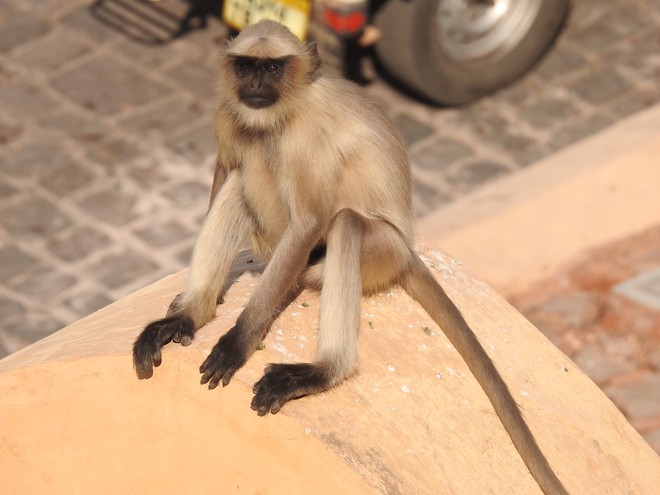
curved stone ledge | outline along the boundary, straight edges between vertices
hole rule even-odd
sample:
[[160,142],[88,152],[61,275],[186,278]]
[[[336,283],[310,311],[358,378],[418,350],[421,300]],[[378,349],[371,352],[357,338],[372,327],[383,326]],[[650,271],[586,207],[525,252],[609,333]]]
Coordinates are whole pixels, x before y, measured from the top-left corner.
[[[258,279],[245,273],[229,292],[216,320],[202,329],[191,347],[168,345],[163,352],[163,363],[149,380],[137,380],[131,365],[131,345],[144,324],[163,315],[170,301],[183,285],[185,272],[164,279],[125,298],[39,342],[0,361],[0,493],[15,494],[125,493],[156,494],[207,493],[309,494],[366,493],[403,494],[530,494],[541,493],[510,441],[483,392],[459,356],[430,318],[399,289],[364,301],[361,320],[360,374],[330,392],[289,403],[278,415],[260,418],[250,410],[251,388],[268,362],[308,360],[314,355],[319,297],[306,291],[275,323],[263,351],[258,351],[227,388],[210,391],[199,385],[198,367],[220,334],[229,329]],[[422,245],[426,261],[476,331],[510,387],[540,445],[572,494],[656,494],[660,488],[660,460],[606,397],[576,366],[486,284],[473,278],[455,260]]]

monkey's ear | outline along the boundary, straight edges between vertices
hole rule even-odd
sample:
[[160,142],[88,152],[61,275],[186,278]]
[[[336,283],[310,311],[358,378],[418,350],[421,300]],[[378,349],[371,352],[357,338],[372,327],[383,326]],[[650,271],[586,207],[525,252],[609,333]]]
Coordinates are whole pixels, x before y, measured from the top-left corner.
[[322,72],[323,64],[319,55],[317,46],[316,42],[309,42],[305,47],[305,52],[307,55],[310,62],[310,70],[308,76],[309,83],[315,80],[320,76]]

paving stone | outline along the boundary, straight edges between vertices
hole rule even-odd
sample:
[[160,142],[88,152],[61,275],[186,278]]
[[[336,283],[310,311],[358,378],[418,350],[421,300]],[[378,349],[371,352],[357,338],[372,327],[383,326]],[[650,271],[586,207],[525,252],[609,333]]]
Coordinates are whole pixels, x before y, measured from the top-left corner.
[[612,105],[611,109],[617,117],[622,118],[626,117],[643,110],[649,108],[660,101],[660,91],[653,92],[649,91],[647,92],[637,92],[626,96],[618,100]]
[[61,14],[62,10],[66,12],[76,7],[76,5],[88,3],[88,0],[48,0],[48,2],[44,2],[43,0],[20,0],[18,3],[22,9],[42,15],[54,15]]
[[68,262],[72,262],[84,259],[91,254],[108,246],[112,245],[112,239],[105,234],[97,230],[87,226],[82,226],[65,233],[63,236],[59,236],[48,243],[48,249],[54,254],[63,260]]
[[0,2],[0,19],[4,20],[4,19],[8,18],[10,14],[15,7],[14,5],[10,5],[9,2],[4,1],[6,2]]
[[13,123],[8,122],[4,120],[0,120],[0,146],[4,145],[9,143],[19,136],[23,130],[21,126]]
[[118,38],[118,33],[110,27],[100,21],[92,14],[92,10],[87,6],[70,14],[62,19],[62,24],[84,34],[96,42],[108,42],[106,41]]
[[453,195],[444,189],[432,186],[425,180],[413,173],[412,180],[412,186],[414,193],[413,201],[414,213],[417,219],[429,213],[454,199]]
[[15,118],[19,118],[23,120],[32,119],[37,119],[46,116],[58,109],[60,105],[56,100],[44,93],[41,89],[20,82],[0,90],[0,106]]
[[168,173],[169,167],[162,166],[162,163],[152,163],[140,164],[132,163],[127,173],[146,189],[151,189],[170,180],[170,173]]
[[178,222],[171,220],[166,222],[161,222],[151,223],[149,226],[135,230],[136,235],[142,239],[149,245],[155,247],[164,247],[181,241],[181,240],[192,236],[190,232]]
[[558,294],[546,300],[542,305],[542,309],[545,314],[558,317],[567,326],[577,330],[590,327],[600,316],[604,310],[604,304],[602,296],[598,294],[586,291],[575,290]]
[[630,48],[623,50],[616,54],[613,61],[627,68],[634,76],[638,80],[646,80],[650,86],[657,88],[657,82],[660,77],[660,57],[657,56],[660,51],[660,30],[657,28],[647,33],[636,37],[629,42]]
[[525,134],[504,128],[490,135],[485,138],[488,143],[495,148],[504,152],[518,155],[525,152],[528,152],[533,149],[537,142],[531,137]]
[[[139,1],[127,2],[123,0],[107,0],[103,2],[97,2],[92,8],[95,17],[101,22],[111,27],[124,36],[146,44],[156,45],[168,42],[179,29],[179,17],[173,13],[185,9],[185,2],[145,2]],[[184,14],[179,14],[182,19]]]
[[111,115],[135,109],[154,99],[166,94],[170,89],[149,78],[127,65],[120,63],[116,58],[106,55],[101,55],[53,79],[52,85],[63,94],[82,107],[97,112],[102,115]]
[[23,294],[35,298],[45,298],[56,295],[75,285],[77,279],[73,276],[63,273],[57,269],[42,267],[28,276],[17,284],[10,284],[14,289]]
[[167,144],[173,151],[186,157],[192,163],[196,165],[201,163],[211,156],[215,156],[217,152],[217,146],[213,134],[211,121],[192,128],[173,138]]
[[185,267],[189,266],[192,258],[192,254],[194,249],[194,243],[182,250],[176,257],[179,262]]
[[50,139],[49,137],[41,135],[33,135],[34,139],[24,143],[12,153],[0,156],[0,170],[9,175],[24,178],[30,178],[39,177],[55,167],[63,165],[71,161],[71,158],[67,155],[62,146]]
[[124,165],[131,159],[137,156],[140,150],[136,145],[126,140],[119,138],[112,138],[102,141],[94,145],[89,151],[88,156],[93,160],[106,166],[105,169],[112,169],[120,165]]
[[549,154],[549,147],[547,144],[531,143],[529,145],[519,150],[511,150],[510,152],[513,159],[518,166],[525,167],[534,164]]
[[604,52],[620,39],[619,33],[605,22],[598,22],[585,28],[576,34],[573,39],[576,44],[583,49],[588,51],[600,53]]
[[94,174],[84,167],[72,160],[61,163],[56,163],[49,167],[47,171],[40,177],[39,182],[44,188],[59,196],[65,196],[75,192],[90,184],[94,178]]
[[599,23],[606,25],[621,37],[624,37],[638,34],[646,29],[653,27],[653,22],[649,20],[648,16],[643,12],[633,3],[624,6],[608,10],[600,19]]
[[10,20],[0,24],[0,51],[5,52],[17,47],[41,36],[51,28],[49,22],[31,13],[24,13],[13,16]]
[[601,385],[607,382],[616,376],[625,374],[634,370],[634,363],[629,360],[625,360],[618,356],[613,356],[596,343],[585,346],[577,355],[573,357],[573,361],[596,383]]
[[205,205],[207,203],[210,192],[210,186],[194,181],[186,181],[171,188],[166,191],[165,195],[179,205],[188,208],[204,203]]
[[7,245],[3,246],[0,246],[0,280],[5,281],[33,265],[37,261],[34,257],[28,254],[18,246],[14,245]]
[[136,217],[137,215],[135,208],[138,198],[135,194],[128,191],[123,185],[114,183],[104,190],[89,195],[78,202],[85,211],[103,221],[116,226],[124,225]]
[[458,113],[451,119],[455,125],[468,128],[473,133],[478,136],[487,137],[497,136],[503,130],[511,126],[510,122],[504,117],[500,113],[497,109],[490,105],[481,101],[478,101],[465,108],[463,112]]
[[648,361],[651,368],[652,369],[658,372],[660,372],[660,352],[651,352]]
[[586,25],[592,24],[595,19],[599,19],[607,10],[613,8],[618,0],[611,0],[607,2],[603,2],[602,0],[573,0],[571,3],[571,20],[576,28],[580,28]]
[[11,352],[14,352],[20,348],[28,344],[33,343],[43,338],[64,327],[66,325],[59,320],[48,315],[41,314],[37,315],[27,313],[25,318],[11,320],[4,325],[6,333],[10,336],[16,336],[21,341],[21,345],[13,349],[7,349]]
[[61,132],[79,141],[83,144],[86,144],[98,141],[109,133],[108,128],[100,123],[98,119],[93,119],[83,115],[66,110],[61,110],[38,120],[39,124],[47,128]]
[[170,80],[175,81],[191,94],[197,98],[216,100],[216,83],[218,76],[218,71],[210,68],[195,60],[185,60],[166,73]]
[[652,431],[645,433],[643,436],[647,443],[658,453],[660,453],[660,429],[656,429]]
[[65,300],[65,304],[79,315],[83,317],[88,315],[112,303],[114,301],[102,293],[96,292],[90,292],[86,291]]
[[9,233],[20,238],[24,236],[33,236],[44,237],[55,233],[71,225],[72,221],[59,207],[48,200],[40,198],[32,198],[14,203],[0,209],[0,226],[4,227]]
[[40,38],[21,49],[19,58],[17,57],[21,64],[45,71],[50,71],[61,68],[65,64],[74,60],[85,54],[90,52],[91,48],[89,44],[82,41],[77,37],[65,30],[58,30]]
[[121,253],[107,255],[100,261],[96,263],[89,268],[89,273],[101,283],[105,286],[111,289],[116,289],[137,279],[147,275],[153,272],[159,268],[157,264],[151,260],[139,254],[132,251],[125,250]]
[[[564,77],[585,68],[587,61],[584,57],[571,47],[566,45],[559,45],[548,54],[541,62],[535,74],[544,79],[552,81],[557,78]],[[513,86],[518,88],[518,85]]]
[[660,395],[658,392],[660,389],[660,374],[647,374],[635,382],[609,386],[604,389],[605,392],[621,410],[625,413],[628,418],[634,419],[652,417],[660,415]]
[[18,302],[8,298],[0,296],[0,325],[7,321],[23,315],[25,312],[25,308]]
[[[155,107],[138,113],[130,119],[127,119],[122,123],[137,130],[139,135],[145,135],[149,133],[162,133],[166,135],[175,130],[196,121],[202,121],[204,113],[202,107],[193,101],[187,101],[177,96],[176,98],[170,99]],[[207,127],[211,127],[211,118],[208,119]]]
[[407,145],[411,146],[417,142],[429,136],[433,133],[433,129],[428,125],[419,121],[413,117],[407,114],[400,114],[395,116],[393,120],[400,130]]
[[523,105],[538,98],[540,90],[542,92],[538,82],[531,77],[527,77],[518,83],[499,89],[493,96],[493,100],[496,100],[500,106],[505,106],[512,105],[518,107]]
[[500,163],[487,160],[477,160],[463,165],[447,174],[447,182],[461,191],[466,191],[471,190],[480,185],[504,175],[508,173],[508,168]]
[[660,310],[660,268],[647,270],[631,278],[621,281],[612,288],[612,292],[622,296],[639,304],[655,309]]
[[228,38],[234,35],[230,28],[215,18],[211,17],[207,19],[207,28],[194,30],[185,34],[184,39],[189,43],[193,43],[205,51],[211,50],[211,53],[215,53],[218,48],[222,47]]
[[594,134],[610,125],[612,121],[610,118],[601,114],[597,114],[585,119],[563,127],[556,132],[551,141],[552,145],[552,149],[559,149],[567,146],[589,136]]
[[567,119],[575,117],[578,113],[576,107],[568,101],[556,98],[547,98],[538,100],[531,105],[521,110],[520,115],[535,128],[540,129],[544,129],[565,123]]
[[149,45],[129,38],[125,38],[113,45],[113,51],[124,58],[133,62],[149,68],[155,69],[166,63],[171,63],[173,58],[177,56],[173,44]]
[[516,126],[506,118],[500,114],[498,110],[477,102],[466,111],[455,119],[458,124],[466,127],[474,134],[476,138],[485,140],[491,145],[499,149],[509,152],[519,152],[528,148],[534,143],[533,139],[523,134],[515,128]]
[[595,104],[604,102],[612,99],[624,93],[630,88],[630,84],[613,69],[609,68],[605,68],[587,75],[571,86],[571,89],[583,99],[590,103]]
[[4,64],[0,60],[0,87],[6,86],[10,83],[18,78],[16,71],[9,68]]
[[473,152],[470,147],[460,141],[449,139],[437,139],[417,152],[412,155],[415,164],[424,169],[440,171],[444,170],[450,165],[461,159],[471,156]]
[[2,177],[0,177],[0,201],[9,197],[15,194],[17,191],[15,188],[9,185],[4,182],[2,182]]

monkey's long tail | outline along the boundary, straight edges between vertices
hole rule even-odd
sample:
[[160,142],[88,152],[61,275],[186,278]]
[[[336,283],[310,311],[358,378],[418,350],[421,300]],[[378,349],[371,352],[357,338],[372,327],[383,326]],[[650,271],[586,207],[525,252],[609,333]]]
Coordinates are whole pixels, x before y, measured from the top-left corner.
[[568,495],[567,491],[552,469],[541,451],[505,383],[486,352],[466,322],[458,309],[437,282],[429,270],[414,253],[415,260],[401,282],[402,287],[414,299],[419,302],[424,309],[441,328],[463,358],[485,392],[519,453],[538,484],[546,495]]

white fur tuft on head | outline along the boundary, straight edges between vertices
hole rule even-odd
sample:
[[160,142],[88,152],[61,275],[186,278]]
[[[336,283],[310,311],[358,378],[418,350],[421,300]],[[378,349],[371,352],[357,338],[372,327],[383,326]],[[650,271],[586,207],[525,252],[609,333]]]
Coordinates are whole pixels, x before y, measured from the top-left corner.
[[230,41],[227,47],[226,53],[230,55],[243,55],[247,53],[254,57],[277,59],[295,55],[301,55],[303,51],[303,45],[299,39],[285,26],[275,21],[267,20],[263,20],[245,29],[235,38]]

